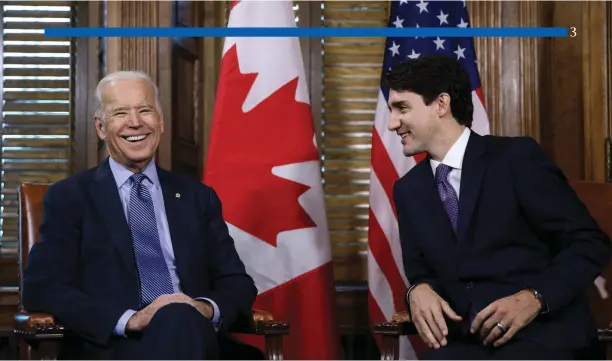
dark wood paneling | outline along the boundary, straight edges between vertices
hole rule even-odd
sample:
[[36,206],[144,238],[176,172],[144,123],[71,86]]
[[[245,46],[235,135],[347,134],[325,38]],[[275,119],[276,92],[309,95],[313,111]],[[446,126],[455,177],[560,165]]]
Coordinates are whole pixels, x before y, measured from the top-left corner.
[[19,294],[17,290],[12,290],[0,289],[0,337],[8,337],[12,332],[13,318],[18,309],[19,299]]
[[363,281],[358,282],[341,282],[336,285],[336,294],[337,316],[341,338],[342,345],[343,359],[348,360],[371,360],[380,358],[380,354],[374,339],[370,332],[370,328],[368,314],[368,296],[367,283]]
[[[103,146],[96,133],[93,117],[93,95],[97,83],[101,78],[102,50],[99,38],[79,37],[73,41],[73,52],[75,67],[74,83],[70,89],[74,99],[72,115],[74,127],[73,139],[72,172],[78,172],[96,166],[99,162],[99,156],[100,150]],[[102,3],[98,1],[90,1],[86,2],[79,2],[76,9],[77,13],[77,27],[99,27],[102,21],[101,17]]]
[[4,255],[0,257],[0,287],[17,287],[19,283],[18,278],[18,270],[17,255]]
[[[543,53],[545,61],[540,64],[545,70],[539,90],[539,96],[541,100],[541,141],[546,151],[561,168],[569,179],[584,179],[585,175],[584,129],[583,110],[584,105],[583,92],[589,90],[583,89],[583,51],[581,40],[574,38],[551,38],[542,40],[545,44]],[[582,18],[582,3],[574,1],[568,2],[545,2],[540,5],[546,14],[546,23],[541,26],[575,26],[583,29]]]
[[[174,38],[173,43],[172,101],[172,170],[198,179],[202,178],[204,159],[204,134],[203,91],[204,87],[202,66],[203,38]],[[200,27],[203,18],[204,2],[178,1],[175,5],[175,26]]]

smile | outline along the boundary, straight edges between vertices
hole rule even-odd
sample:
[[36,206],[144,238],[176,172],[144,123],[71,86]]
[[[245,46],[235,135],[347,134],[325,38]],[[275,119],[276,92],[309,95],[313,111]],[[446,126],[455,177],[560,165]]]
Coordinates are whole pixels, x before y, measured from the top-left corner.
[[142,135],[123,136],[120,136],[127,141],[132,143],[134,142],[138,142],[143,140],[150,134],[144,134]]

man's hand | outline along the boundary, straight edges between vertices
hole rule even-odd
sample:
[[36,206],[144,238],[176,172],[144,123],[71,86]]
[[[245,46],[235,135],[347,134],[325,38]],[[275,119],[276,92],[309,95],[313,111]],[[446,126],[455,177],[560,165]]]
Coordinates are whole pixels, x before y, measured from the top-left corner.
[[422,284],[417,286],[410,292],[409,299],[411,317],[419,334],[423,341],[431,347],[438,348],[447,344],[446,336],[448,336],[448,330],[444,314],[454,321],[461,321],[462,318],[455,313],[446,301],[444,301],[428,284]]
[[186,303],[191,305],[194,307],[207,318],[211,318],[213,313],[212,305],[207,302],[199,302],[182,293],[176,293],[174,294],[166,294],[159,297],[154,301],[143,309],[135,313],[128,321],[126,327],[126,331],[136,332],[141,331],[146,328],[157,311],[164,306],[173,303]]
[[210,319],[213,317],[214,309],[211,303],[205,300],[194,300],[193,306],[205,317],[208,319]]
[[[541,302],[536,298],[534,294],[527,290],[523,290],[513,295],[497,300],[479,312],[472,323],[470,330],[473,334],[479,330],[484,346],[493,342],[495,347],[501,346],[508,342],[516,333],[530,323],[538,314],[542,306]],[[497,326],[498,322],[506,330],[505,332]]]

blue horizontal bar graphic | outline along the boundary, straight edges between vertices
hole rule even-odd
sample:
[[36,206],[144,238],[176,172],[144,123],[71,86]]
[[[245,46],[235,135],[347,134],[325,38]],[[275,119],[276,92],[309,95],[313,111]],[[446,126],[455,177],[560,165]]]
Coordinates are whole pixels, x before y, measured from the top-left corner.
[[46,28],[44,34],[49,37],[418,37],[564,37],[568,37],[568,28],[521,28],[517,27],[491,28],[462,28],[454,27],[414,28],[353,28],[271,27],[253,27],[193,28],[183,27],[165,28],[161,27],[149,28],[121,28],[111,27],[109,28]]

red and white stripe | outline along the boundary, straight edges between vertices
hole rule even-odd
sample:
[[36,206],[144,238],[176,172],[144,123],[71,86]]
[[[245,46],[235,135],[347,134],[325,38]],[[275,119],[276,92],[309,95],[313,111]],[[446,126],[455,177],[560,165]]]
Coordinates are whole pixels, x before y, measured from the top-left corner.
[[[369,308],[371,323],[390,321],[394,313],[405,309],[404,297],[409,285],[404,272],[398,228],[398,222],[393,197],[393,186],[396,181],[410,170],[420,159],[404,156],[401,143],[396,133],[388,130],[390,112],[384,95],[380,90],[372,135],[372,158],[370,184],[369,238],[368,257]],[[481,135],[490,134],[489,121],[484,106],[481,89],[476,89],[472,94],[474,109],[474,119],[472,130]],[[403,336],[400,340],[400,359],[416,359],[424,345],[415,337],[409,338]]]

